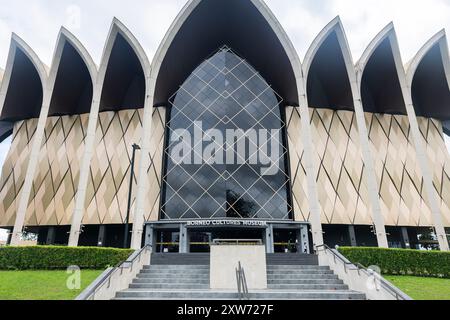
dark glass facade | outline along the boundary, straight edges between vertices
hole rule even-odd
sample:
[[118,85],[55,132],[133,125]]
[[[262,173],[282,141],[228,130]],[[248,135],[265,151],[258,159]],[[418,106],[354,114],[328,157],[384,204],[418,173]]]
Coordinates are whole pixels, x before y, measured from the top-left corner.
[[[282,111],[282,100],[251,65],[228,48],[224,47],[197,67],[171,99],[167,130],[165,153],[165,166],[161,212],[161,219],[205,219],[224,218],[267,219],[285,220],[292,219],[292,210],[289,198],[290,192],[284,117]],[[179,150],[194,150],[188,153]],[[204,138],[196,139],[200,135]]]

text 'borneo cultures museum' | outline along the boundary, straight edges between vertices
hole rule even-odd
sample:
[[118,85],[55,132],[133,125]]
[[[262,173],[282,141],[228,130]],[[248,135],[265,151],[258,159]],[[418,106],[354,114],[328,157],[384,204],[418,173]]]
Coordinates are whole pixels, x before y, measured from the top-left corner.
[[151,62],[131,32],[118,19],[113,20],[100,65],[96,66],[86,49],[68,30],[61,28],[51,66],[47,68],[23,40],[13,34],[0,92],[0,115],[1,141],[12,135],[12,144],[2,169],[0,184],[0,228],[10,229],[9,244],[18,245],[24,233],[38,233],[38,244],[121,247],[125,243],[135,249],[150,243],[156,252],[208,252],[215,239],[258,240],[265,244],[267,252],[310,252],[319,244],[416,248],[423,246],[447,250],[450,224],[450,158],[444,142],[444,134],[450,132],[450,66],[447,40],[443,30],[431,38],[407,65],[402,62],[394,27],[390,23],[375,37],[357,62],[352,59],[345,33],[339,17],[330,22],[313,41],[304,59],[300,59],[287,35],[268,7],[260,0],[192,0],[187,3],[171,26]]

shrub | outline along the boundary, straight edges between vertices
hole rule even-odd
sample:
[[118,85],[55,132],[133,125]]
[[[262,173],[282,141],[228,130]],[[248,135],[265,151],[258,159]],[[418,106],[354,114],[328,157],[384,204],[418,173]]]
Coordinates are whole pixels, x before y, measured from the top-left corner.
[[360,247],[340,247],[339,252],[348,258],[352,263],[359,263],[367,267],[372,266],[378,266],[381,270],[383,274],[398,275],[410,275],[417,276],[450,278],[450,252],[434,251],[425,251],[402,249],[368,248]]
[[35,246],[31,247],[0,247],[0,270],[39,270],[66,269],[68,266],[75,265],[85,269],[103,269],[117,264],[127,259],[133,252],[133,250],[127,249],[100,248],[96,247],[75,247],[43,246]]

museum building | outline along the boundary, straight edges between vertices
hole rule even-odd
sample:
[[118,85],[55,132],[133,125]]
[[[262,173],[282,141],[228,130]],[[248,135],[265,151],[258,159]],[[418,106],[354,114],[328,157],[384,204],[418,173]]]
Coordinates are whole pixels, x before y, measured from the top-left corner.
[[[433,247],[448,251],[450,227],[450,159],[443,136],[450,133],[450,66],[447,40],[443,30],[428,41],[407,65],[402,62],[394,26],[390,23],[374,38],[358,61],[353,60],[341,21],[336,17],[317,36],[302,60],[274,14],[262,0],[190,0],[175,19],[151,61],[133,34],[118,20],[114,18],[99,67],[77,38],[63,27],[60,32],[51,66],[47,67],[22,39],[13,33],[9,54],[0,89],[0,141],[11,137],[12,143],[1,173],[0,188],[0,227],[10,230],[9,243],[17,246],[26,233],[38,234],[38,243],[77,246],[139,247],[150,243],[157,252],[207,252],[215,240],[244,240],[264,243],[268,252],[290,252],[311,253],[318,244],[407,248]],[[241,158],[239,150],[246,150],[249,157]]]

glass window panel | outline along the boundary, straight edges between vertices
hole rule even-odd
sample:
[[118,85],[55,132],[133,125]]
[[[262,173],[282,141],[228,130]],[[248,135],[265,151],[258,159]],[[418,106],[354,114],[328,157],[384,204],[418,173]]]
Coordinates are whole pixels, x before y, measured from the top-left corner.
[[[261,170],[271,166],[258,163],[249,163],[249,158],[243,160],[247,163],[236,162],[238,158],[235,153],[234,164],[215,163],[207,164],[205,159],[199,164],[175,164],[170,157],[170,153],[179,142],[168,143],[166,151],[165,185],[162,203],[161,219],[236,218],[281,219],[292,219],[291,207],[288,201],[288,174],[286,166],[286,149],[283,143],[284,139],[280,136],[277,142],[278,154],[277,159],[271,159],[280,169],[272,176],[261,176]],[[258,136],[260,129],[279,129],[283,135],[284,122],[280,110],[281,100],[278,96],[250,64],[224,46],[215,54],[202,63],[185,82],[171,100],[171,111],[169,123],[169,139],[175,129],[185,129],[191,136],[193,145],[194,121],[201,121],[203,133],[210,129],[215,129],[223,135],[224,148],[218,148],[219,158],[226,161],[226,129],[250,130]],[[239,142],[235,140],[232,149],[236,152],[238,143],[244,143],[247,157],[254,155],[259,161],[261,156],[272,155],[269,135],[267,148],[250,142],[243,136]],[[211,141],[198,141],[200,156],[206,147],[211,145]]]

